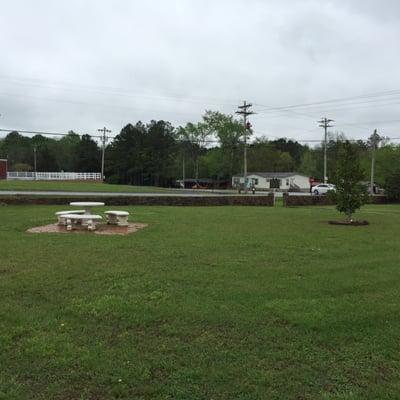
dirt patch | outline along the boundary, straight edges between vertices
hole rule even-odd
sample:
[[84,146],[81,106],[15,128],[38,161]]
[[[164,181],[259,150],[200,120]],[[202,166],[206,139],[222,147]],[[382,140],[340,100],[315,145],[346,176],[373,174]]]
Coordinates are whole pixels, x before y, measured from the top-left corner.
[[52,224],[36,227],[31,228],[26,231],[32,233],[63,233],[68,234],[74,233],[87,234],[110,235],[125,235],[137,232],[139,230],[147,227],[147,224],[139,223],[130,223],[125,227],[115,226],[117,225],[97,224],[96,226],[96,230],[92,232],[88,231],[87,227],[79,225],[75,225],[73,231],[67,231],[66,226],[61,226],[56,223]]
[[337,221],[331,220],[333,221],[328,221],[328,223],[333,225],[350,226],[364,226],[369,225],[369,222],[365,220],[361,221],[350,221],[352,222],[346,221]]

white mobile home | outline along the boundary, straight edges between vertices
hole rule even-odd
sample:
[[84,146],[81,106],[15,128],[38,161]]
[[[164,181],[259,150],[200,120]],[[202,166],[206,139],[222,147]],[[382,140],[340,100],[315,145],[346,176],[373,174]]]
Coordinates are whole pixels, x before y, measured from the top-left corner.
[[[249,182],[249,179],[256,190],[268,190],[273,189],[286,191],[290,189],[304,190],[309,190],[310,186],[309,177],[293,172],[250,172],[246,175]],[[243,175],[232,177],[232,186],[235,188],[244,183]]]

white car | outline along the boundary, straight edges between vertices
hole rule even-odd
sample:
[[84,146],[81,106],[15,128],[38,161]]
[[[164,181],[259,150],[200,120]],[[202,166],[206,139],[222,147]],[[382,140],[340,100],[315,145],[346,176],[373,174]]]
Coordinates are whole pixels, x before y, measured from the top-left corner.
[[331,184],[319,184],[317,185],[312,187],[312,193],[315,195],[322,195],[326,194],[330,191],[336,191],[336,189],[335,185]]

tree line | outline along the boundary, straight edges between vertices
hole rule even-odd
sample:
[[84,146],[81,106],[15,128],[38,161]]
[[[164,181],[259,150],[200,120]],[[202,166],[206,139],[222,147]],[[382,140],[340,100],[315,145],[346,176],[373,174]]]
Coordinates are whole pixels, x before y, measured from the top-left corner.
[[[233,116],[214,111],[206,111],[199,122],[177,127],[166,121],[152,121],[145,123],[127,124],[105,149],[105,174],[107,182],[137,185],[174,186],[177,179],[188,178],[209,178],[221,182],[230,182],[233,175],[241,174],[243,170],[243,139],[245,134],[251,137],[251,131],[244,128],[242,122]],[[8,158],[9,170],[32,171],[34,167],[34,147],[36,151],[36,171],[100,172],[101,166],[101,146],[88,135],[78,135],[71,130],[66,136],[56,139],[39,135],[27,137],[15,132],[9,133],[5,138],[0,140],[0,158]],[[285,138],[270,140],[265,137],[249,139],[247,154],[249,172],[291,172],[295,171],[319,180],[323,180],[323,143],[313,147]],[[379,139],[380,146],[376,149],[376,182],[382,186],[388,178],[400,165],[400,146],[389,143],[384,137]],[[336,170],[340,145],[346,139],[343,133],[330,134],[327,144],[328,172]],[[368,180],[371,163],[371,140],[353,142],[358,155],[364,174]]]
[[59,171],[72,172],[99,172],[101,152],[96,142],[88,135],[79,135],[71,131],[60,139],[55,139],[39,135],[28,137],[22,135],[15,131],[8,134],[5,138],[0,140],[0,158],[8,158],[9,171],[33,171],[34,167],[34,155],[36,151],[36,166],[38,172],[55,172]]

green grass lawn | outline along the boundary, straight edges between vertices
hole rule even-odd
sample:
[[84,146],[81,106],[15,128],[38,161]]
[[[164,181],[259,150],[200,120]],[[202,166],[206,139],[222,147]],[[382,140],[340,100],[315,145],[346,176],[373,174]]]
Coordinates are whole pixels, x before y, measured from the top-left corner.
[[330,207],[277,208],[261,207],[128,207],[133,220],[150,224],[147,228],[127,237],[69,234],[27,234],[25,229],[54,221],[53,213],[61,207],[45,206],[3,206],[0,210],[0,399],[212,399],[217,400],[290,399],[359,400],[400,398],[400,206],[366,206],[358,217],[371,221],[368,227],[329,226],[326,221],[339,215]]
[[80,182],[58,181],[31,181],[9,180],[0,180],[0,195],[2,190],[41,191],[70,191],[93,192],[158,192],[169,191],[165,188],[148,186],[137,186],[123,185],[109,184],[98,182],[86,182],[78,181]]

